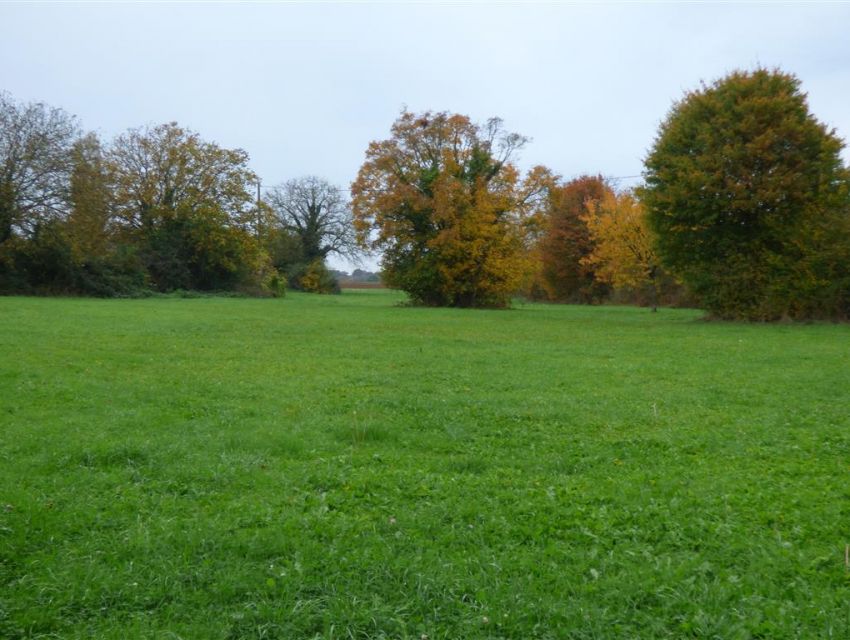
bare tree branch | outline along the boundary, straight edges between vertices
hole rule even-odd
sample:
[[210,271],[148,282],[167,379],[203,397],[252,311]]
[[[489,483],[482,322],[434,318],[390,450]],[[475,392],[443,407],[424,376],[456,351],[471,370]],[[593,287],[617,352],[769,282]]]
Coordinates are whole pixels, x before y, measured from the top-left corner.
[[31,234],[40,222],[66,216],[68,212],[68,195],[72,145],[80,132],[75,118],[61,109],[52,108],[42,103],[18,104],[7,94],[0,92],[0,243],[15,233]]
[[295,235],[300,239],[306,260],[324,259],[333,253],[356,261],[363,253],[357,244],[350,206],[342,191],[325,180],[315,176],[308,176],[286,182],[271,189],[266,196],[267,201],[275,213],[281,228]]

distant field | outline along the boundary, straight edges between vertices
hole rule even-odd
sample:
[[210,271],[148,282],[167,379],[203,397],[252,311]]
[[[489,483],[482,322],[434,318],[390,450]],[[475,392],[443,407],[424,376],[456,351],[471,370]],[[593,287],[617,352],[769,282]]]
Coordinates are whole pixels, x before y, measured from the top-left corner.
[[0,638],[360,638],[850,638],[850,575],[843,556],[850,539],[850,327],[843,325],[776,326],[704,323],[695,311],[528,305],[504,312],[402,308],[393,292],[362,290],[331,297],[290,294],[284,299],[176,299],[108,300],[0,298]]
[[341,282],[341,286],[346,289],[384,289],[385,285],[381,282],[362,282],[343,280]]

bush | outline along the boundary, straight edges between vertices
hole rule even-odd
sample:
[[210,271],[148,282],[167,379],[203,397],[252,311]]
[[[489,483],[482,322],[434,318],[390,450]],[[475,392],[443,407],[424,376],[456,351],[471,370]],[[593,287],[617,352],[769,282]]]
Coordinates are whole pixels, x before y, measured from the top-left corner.
[[122,246],[102,256],[83,258],[75,258],[69,241],[60,222],[50,222],[38,227],[30,239],[12,237],[0,246],[0,292],[24,294],[74,294],[101,297],[123,297],[140,295],[147,289],[147,278],[142,264],[132,247]]
[[74,290],[78,293],[100,297],[133,297],[144,295],[148,289],[147,277],[142,264],[134,248],[130,246],[120,246],[114,252],[103,257],[98,257],[78,266],[75,271]]
[[164,216],[156,226],[147,230],[144,239],[143,257],[153,285],[158,291],[165,292],[178,289],[208,291],[222,291],[249,288],[261,288],[263,274],[272,267],[256,239],[245,230],[232,225],[224,213],[215,209],[179,210]]
[[290,267],[287,274],[290,287],[295,290],[313,293],[332,294],[338,294],[341,290],[338,282],[329,271],[322,260],[316,260],[307,264],[297,264]]

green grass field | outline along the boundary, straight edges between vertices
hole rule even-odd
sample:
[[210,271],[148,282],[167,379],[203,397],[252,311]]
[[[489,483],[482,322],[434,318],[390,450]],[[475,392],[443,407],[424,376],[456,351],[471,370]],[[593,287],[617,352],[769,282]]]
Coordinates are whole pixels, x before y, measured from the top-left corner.
[[850,325],[756,325],[705,323],[696,311],[528,305],[507,312],[404,308],[397,293],[352,290],[334,298],[292,294],[281,300],[203,298],[122,300],[0,298],[0,638],[412,638],[850,638],[850,573],[845,566],[845,545],[850,543]]

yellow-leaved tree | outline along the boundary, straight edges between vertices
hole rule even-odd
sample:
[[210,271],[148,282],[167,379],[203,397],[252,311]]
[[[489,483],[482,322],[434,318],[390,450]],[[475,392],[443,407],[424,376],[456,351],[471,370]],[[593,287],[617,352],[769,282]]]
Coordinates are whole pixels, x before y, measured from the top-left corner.
[[607,189],[600,200],[588,202],[582,219],[587,226],[593,245],[593,251],[580,262],[594,268],[596,278],[616,288],[648,293],[653,310],[657,309],[659,282],[659,265],[644,207],[632,191],[617,193]]

